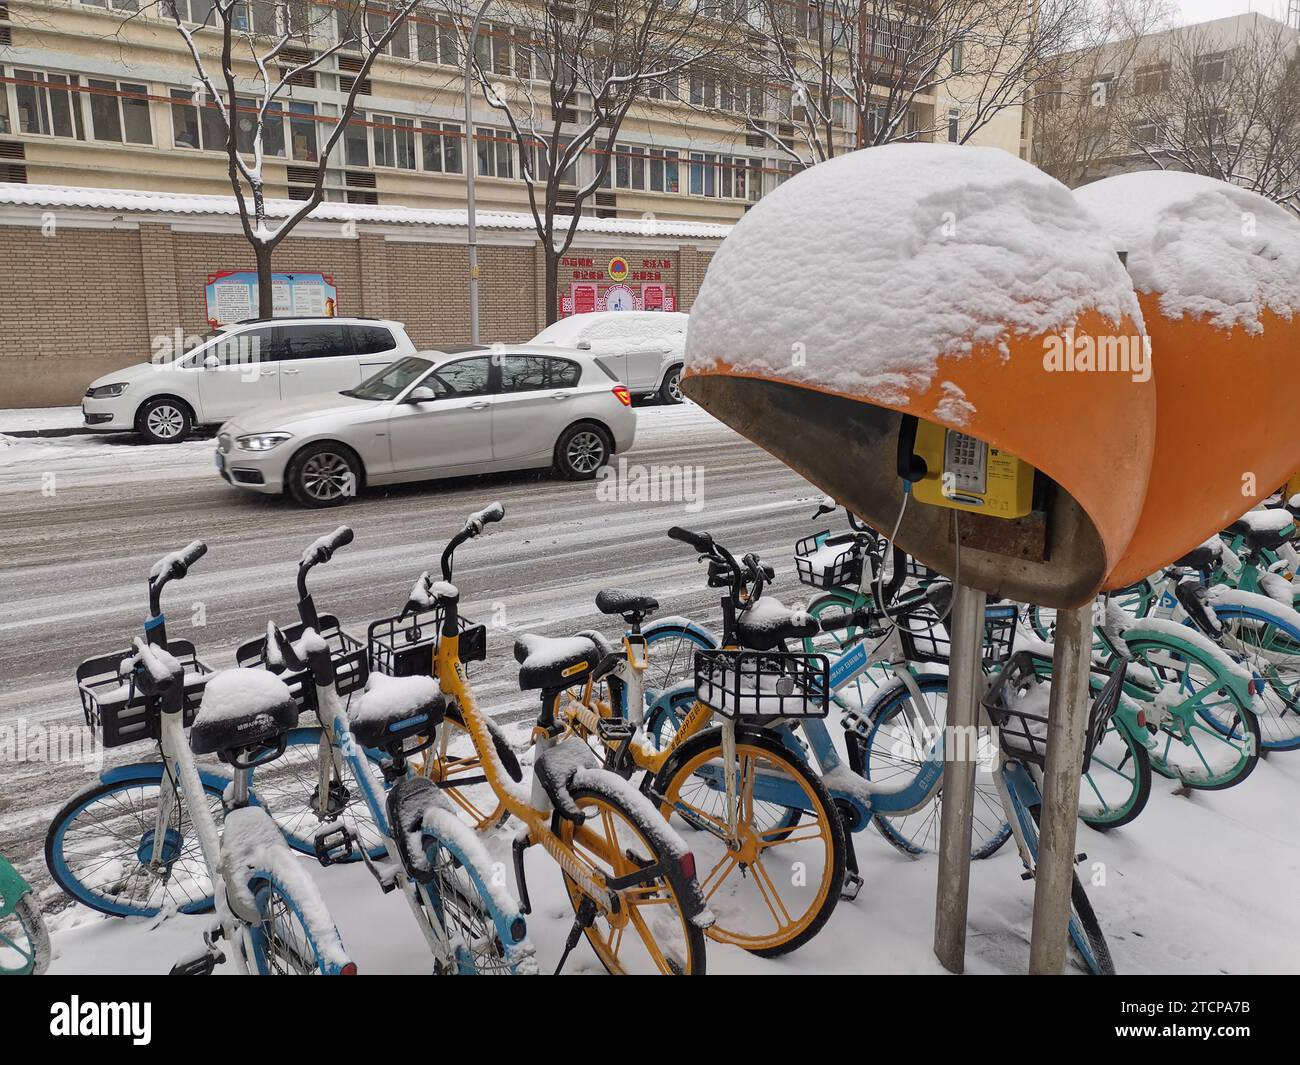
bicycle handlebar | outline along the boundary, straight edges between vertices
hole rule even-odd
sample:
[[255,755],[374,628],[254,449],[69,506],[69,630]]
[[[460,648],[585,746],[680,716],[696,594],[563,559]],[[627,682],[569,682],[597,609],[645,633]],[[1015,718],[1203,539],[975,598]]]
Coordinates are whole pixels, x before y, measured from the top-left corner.
[[265,646],[265,661],[273,673],[287,670],[291,672],[300,672],[306,668],[306,664],[291,641],[287,639],[277,625],[272,621],[268,621],[267,626]]
[[314,541],[302,554],[300,565],[307,568],[330,561],[334,552],[354,541],[354,531],[349,527],[345,525],[338,527],[335,531]]
[[667,533],[669,538],[686,544],[693,547],[699,552],[703,554],[711,553],[714,543],[713,539],[709,533],[697,533],[675,526],[669,529]]

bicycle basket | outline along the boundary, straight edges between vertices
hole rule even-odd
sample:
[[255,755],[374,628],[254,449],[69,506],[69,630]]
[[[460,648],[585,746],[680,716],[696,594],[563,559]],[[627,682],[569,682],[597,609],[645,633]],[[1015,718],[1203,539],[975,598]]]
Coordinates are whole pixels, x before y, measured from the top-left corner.
[[[138,689],[132,676],[119,674],[120,663],[136,654],[133,648],[89,659],[81,663],[76,670],[76,682],[86,724],[99,732],[105,749],[147,739],[156,740],[160,737],[160,713],[157,701],[147,697]],[[213,671],[197,659],[194,644],[185,640],[172,640],[167,645],[167,651],[185,667],[183,725],[189,727],[197,714],[206,681]]]
[[[370,671],[397,677],[416,675],[433,675],[434,657],[439,642],[443,615],[441,606],[431,610],[381,619],[370,624],[368,631],[367,652]],[[485,661],[487,648],[486,627],[459,618],[460,637],[459,658],[462,663]]]
[[[1051,677],[1038,672],[1033,652],[1023,651],[1014,654],[981,700],[991,723],[997,727],[1000,745],[1009,757],[1044,767],[1046,758]],[[1092,756],[1118,706],[1126,664],[1122,661],[1108,674],[1101,672],[1107,679],[1099,685],[1090,706],[1081,773],[1088,773]]]
[[[951,641],[947,618],[941,619],[933,606],[927,601],[922,601],[919,605],[891,614],[898,627],[905,654],[909,660],[919,662],[949,663],[951,654]],[[984,637],[981,655],[984,666],[989,669],[1005,662],[1012,656],[1017,618],[1017,608],[1012,604],[993,604],[986,608]]]
[[697,698],[718,713],[728,718],[824,718],[829,710],[829,665],[827,656],[819,654],[725,650],[700,650],[695,653],[695,689]]
[[828,589],[840,586],[856,586],[860,583],[863,569],[863,553],[853,536],[831,536],[829,531],[822,531],[813,536],[800,539],[795,546],[795,560],[797,576],[800,582],[819,589]]
[[[365,687],[369,674],[366,647],[342,629],[336,616],[325,614],[319,616],[317,632],[329,644],[335,672],[335,688],[340,696],[346,696]],[[278,674],[290,689],[301,713],[317,710],[315,686],[307,670]],[[266,639],[262,637],[244,643],[236,651],[237,664],[242,667],[261,668],[266,666],[265,653]],[[297,623],[282,630],[286,639],[292,642],[301,638],[304,628],[303,623]]]

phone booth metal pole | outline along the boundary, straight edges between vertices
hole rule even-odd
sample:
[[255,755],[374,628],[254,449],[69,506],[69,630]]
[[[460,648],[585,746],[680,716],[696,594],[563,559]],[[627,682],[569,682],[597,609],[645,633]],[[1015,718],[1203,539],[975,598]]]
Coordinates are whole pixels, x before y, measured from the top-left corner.
[[947,712],[943,742],[944,760],[934,950],[941,963],[949,972],[963,973],[967,922],[975,777],[979,752],[978,731],[983,672],[982,663],[986,593],[958,583],[954,588],[950,622],[951,650]]
[[1048,722],[1038,857],[1036,867],[1030,954],[1030,974],[1061,974],[1064,970],[1073,879],[1081,768],[1091,700],[1089,682],[1092,641],[1092,605],[1057,611]]

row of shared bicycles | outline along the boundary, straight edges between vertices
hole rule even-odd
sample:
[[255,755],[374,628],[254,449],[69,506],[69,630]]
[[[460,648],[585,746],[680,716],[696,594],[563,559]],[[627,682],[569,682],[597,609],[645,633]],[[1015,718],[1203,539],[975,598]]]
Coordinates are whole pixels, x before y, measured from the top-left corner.
[[[506,515],[495,503],[470,516],[393,614],[352,632],[317,603],[309,582],[354,536],[345,526],[307,546],[296,566],[297,620],[268,626],[237,649],[235,668],[212,671],[189,640],[168,638],[162,594],[206,554],[200,541],[160,558],[147,577],[148,614],[132,646],[86,660],[76,672],[83,713],[106,747],[153,747],[152,758],[108,770],[61,809],[46,835],[46,860],[53,879],[76,901],[112,916],[211,915],[172,973],[350,974],[357,971],[310,866],[363,865],[380,893],[400,892],[440,974],[523,974],[539,969],[527,922],[556,907],[533,908],[528,875],[538,849],[557,866],[572,918],[554,972],[583,941],[610,973],[704,974],[708,941],[772,957],[801,948],[864,886],[853,837],[871,829],[911,858],[936,849],[944,759],[951,586],[848,515],[847,530],[816,532],[795,545],[795,574],[813,592],[788,606],[771,593],[776,570],[755,554],[681,527],[667,534],[697,556],[720,601],[716,618],[660,617],[657,599],[637,589],[605,588],[595,602],[618,631],[519,636],[513,648],[520,690],[538,693],[537,715],[525,740],[512,741],[470,681],[489,667],[487,628],[460,615],[455,553]],[[1093,691],[1082,772],[1080,818],[1103,831],[1133,822],[1148,800],[1153,772],[1211,791],[1241,783],[1265,751],[1300,748],[1300,616],[1294,608],[1295,512],[1280,504],[1252,512],[1160,575],[1099,601],[1095,614]],[[987,858],[1013,837],[1029,880],[1036,864],[1055,619],[1041,608],[992,600],[986,611],[983,661],[987,675],[972,858]],[[1099,975],[1115,971],[1100,923],[1077,876],[1068,931],[1081,968]]]

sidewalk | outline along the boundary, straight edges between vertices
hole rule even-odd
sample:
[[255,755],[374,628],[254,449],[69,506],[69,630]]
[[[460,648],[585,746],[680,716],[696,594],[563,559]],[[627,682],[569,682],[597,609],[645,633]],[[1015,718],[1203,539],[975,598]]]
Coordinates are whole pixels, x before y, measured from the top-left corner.
[[0,435],[19,438],[58,437],[87,434],[91,431],[84,425],[80,406],[0,410]]

